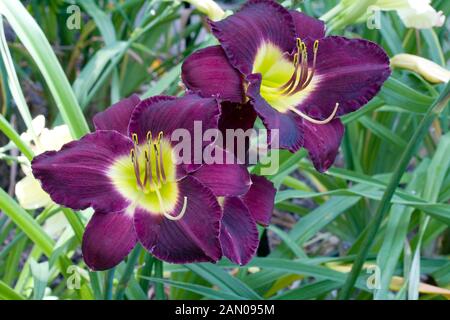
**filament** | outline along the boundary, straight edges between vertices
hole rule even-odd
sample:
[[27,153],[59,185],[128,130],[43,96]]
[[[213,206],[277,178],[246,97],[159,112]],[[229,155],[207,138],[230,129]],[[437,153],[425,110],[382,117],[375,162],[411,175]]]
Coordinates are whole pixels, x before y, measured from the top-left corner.
[[327,124],[332,121],[335,116],[339,106],[339,102],[338,104],[337,102],[333,110],[333,111],[327,118],[323,120],[319,120],[315,119],[296,109],[293,107],[288,109],[291,111],[297,114],[306,120],[312,123],[322,125]]
[[162,142],[163,132],[162,131],[158,134],[158,138],[159,156],[160,166],[161,180],[165,183],[166,181],[166,177],[164,168],[163,155],[162,146]]

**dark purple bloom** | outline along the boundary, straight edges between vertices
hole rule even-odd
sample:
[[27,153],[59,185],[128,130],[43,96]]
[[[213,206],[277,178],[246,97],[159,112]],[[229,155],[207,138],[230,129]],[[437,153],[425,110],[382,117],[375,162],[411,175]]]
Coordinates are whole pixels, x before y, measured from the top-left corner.
[[256,252],[259,242],[259,236],[257,228],[257,224],[264,226],[269,225],[274,205],[274,200],[276,192],[272,182],[263,177],[255,175],[251,176],[252,183],[250,189],[244,194],[240,196],[231,196],[225,193],[223,188],[215,188],[213,183],[208,183],[207,172],[200,169],[194,176],[201,179],[204,183],[212,189],[215,195],[219,198],[223,211],[220,238],[223,254],[233,262],[237,264],[244,265],[249,262]]
[[193,170],[189,165],[177,164],[171,134],[176,129],[183,128],[192,133],[195,121],[202,121],[203,130],[218,128],[219,106],[214,98],[204,98],[191,94],[180,98],[164,96],[154,97],[141,101],[136,95],[123,100],[94,117],[94,121],[97,131],[65,145],[60,151],[47,152],[35,158],[32,163],[33,174],[41,183],[43,188],[56,203],[78,210],[92,207],[95,212],[85,231],[82,247],[85,263],[94,270],[102,270],[110,268],[122,261],[138,241],[157,258],[170,262],[183,263],[206,261],[214,262],[221,258],[222,252],[220,235],[222,212],[216,194],[234,197],[244,196],[249,190],[251,182],[247,169],[240,165],[199,165]]
[[279,129],[280,147],[294,152],[303,147],[307,148],[317,170],[324,172],[332,164],[338,151],[344,129],[339,117],[356,110],[365,104],[377,94],[383,83],[390,76],[389,58],[381,47],[372,42],[361,39],[350,39],[335,36],[325,37],[325,26],[323,22],[307,16],[299,12],[287,10],[273,0],[250,0],[236,13],[223,20],[215,22],[210,21],[212,31],[219,41],[221,45],[202,49],[192,54],[183,64],[182,77],[187,89],[203,96],[211,96],[237,104],[250,103],[269,130]]

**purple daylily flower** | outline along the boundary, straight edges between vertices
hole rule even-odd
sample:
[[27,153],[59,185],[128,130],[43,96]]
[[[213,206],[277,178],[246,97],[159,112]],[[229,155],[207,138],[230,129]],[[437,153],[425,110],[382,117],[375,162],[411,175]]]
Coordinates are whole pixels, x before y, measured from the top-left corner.
[[259,244],[259,236],[257,228],[257,224],[264,226],[269,225],[274,205],[274,200],[276,192],[272,182],[261,176],[251,175],[252,184],[249,190],[245,195],[238,197],[225,197],[223,200],[223,215],[221,229],[220,239],[224,255],[236,264],[243,265],[247,264],[255,254]]
[[279,147],[295,152],[302,147],[307,148],[317,171],[326,171],[332,164],[337,154],[344,130],[339,117],[355,110],[364,105],[378,93],[383,83],[390,76],[389,58],[381,47],[374,43],[363,39],[350,39],[334,36],[325,37],[325,26],[323,22],[296,11],[288,10],[272,0],[250,0],[236,13],[221,21],[209,22],[213,33],[219,41],[220,45],[205,48],[197,51],[187,58],[182,67],[182,78],[188,90],[195,92],[203,96],[213,96],[233,104],[251,104],[258,115],[269,130],[279,129]]
[[206,261],[216,262],[222,255],[220,232],[223,213],[216,196],[243,197],[249,192],[251,181],[247,169],[241,165],[225,164],[199,165],[193,170],[192,166],[176,163],[171,135],[175,129],[184,128],[192,133],[195,121],[201,121],[204,130],[218,127],[219,108],[217,100],[190,94],[180,98],[164,96],[154,97],[141,101],[136,95],[123,100],[93,117],[96,131],[66,145],[59,151],[47,152],[36,157],[32,163],[33,174],[41,183],[43,188],[56,203],[78,210],[92,207],[95,212],[85,231],[82,246],[84,260],[89,267],[95,270],[109,269],[122,261],[138,241],[157,258],[170,262],[183,263]]
[[213,191],[218,198],[223,210],[220,238],[223,254],[233,262],[237,264],[243,265],[247,264],[256,252],[259,244],[259,234],[257,228],[257,224],[264,226],[269,225],[274,205],[274,200],[276,192],[272,182],[261,176],[251,175],[251,179],[252,183],[249,190],[244,194],[240,196],[230,195],[223,192],[227,189],[222,186],[217,188],[216,184],[219,179],[220,172],[215,173],[210,170],[199,169],[194,175]]

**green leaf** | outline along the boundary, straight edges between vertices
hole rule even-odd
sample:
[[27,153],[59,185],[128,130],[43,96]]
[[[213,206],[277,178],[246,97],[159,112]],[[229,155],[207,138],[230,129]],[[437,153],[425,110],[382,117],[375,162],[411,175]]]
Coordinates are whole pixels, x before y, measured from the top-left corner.
[[2,281],[0,279],[0,300],[25,300],[25,298],[21,295],[16,292],[10,287]]
[[37,222],[23,209],[2,189],[0,187],[0,208],[6,215],[10,217],[13,222],[37,245],[49,258],[53,251],[54,243]]
[[68,81],[51,47],[44,34],[36,22],[23,5],[17,0],[10,0],[8,1],[0,1],[0,14],[4,15],[15,32],[32,57],[44,77],[49,88],[61,113],[63,120],[68,126],[74,138],[79,138],[89,132],[89,128]]
[[185,283],[166,279],[150,277],[142,277],[152,282],[163,284],[167,284],[178,288],[194,292],[202,295],[208,298],[218,300],[245,300],[245,298],[237,295],[225,292],[218,291],[201,285]]
[[204,263],[200,264],[186,264],[185,267],[197,274],[201,277],[206,280],[212,284],[217,286],[221,289],[229,293],[236,294],[237,296],[244,297],[250,299],[255,299],[259,300],[263,298],[260,296],[244,283],[235,277],[232,276],[220,268],[216,266],[209,264]]

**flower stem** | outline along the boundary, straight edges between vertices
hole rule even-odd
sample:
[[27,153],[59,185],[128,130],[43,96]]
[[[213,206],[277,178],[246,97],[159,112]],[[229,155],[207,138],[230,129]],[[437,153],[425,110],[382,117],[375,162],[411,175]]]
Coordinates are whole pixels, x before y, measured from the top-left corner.
[[23,142],[18,134],[11,126],[5,118],[1,115],[0,116],[0,131],[4,133],[17,147],[27,158],[28,160],[32,159],[34,155],[31,149]]
[[105,286],[104,299],[107,300],[112,300],[113,283],[114,281],[115,268],[112,268],[106,272],[105,282]]
[[151,276],[152,271],[155,260],[155,258],[150,254],[146,252],[145,255],[144,267],[143,268],[140,276],[141,278],[139,282],[139,284],[143,290],[146,294],[148,293],[149,285],[149,280],[145,279]]
[[117,287],[115,296],[115,300],[122,300],[127,286],[129,281],[130,280],[139,257],[142,248],[138,243],[129,256],[128,259],[125,270],[124,271]]
[[100,284],[99,273],[94,271],[90,271],[89,273],[90,283],[94,296],[95,299],[97,300],[101,300],[103,296],[102,293],[101,285]]
[[[155,295],[157,300],[165,300],[164,286],[163,283],[155,283]],[[158,278],[163,279],[163,263],[161,260],[155,259],[155,277]]]
[[385,191],[375,214],[369,224],[369,228],[358,253],[356,259],[343,287],[339,293],[338,299],[349,299],[355,284],[376,235],[383,220],[391,205],[391,200],[401,178],[414,154],[420,146],[431,125],[434,120],[445,107],[450,99],[450,83],[448,83],[440,95],[429,108],[403,153]]

